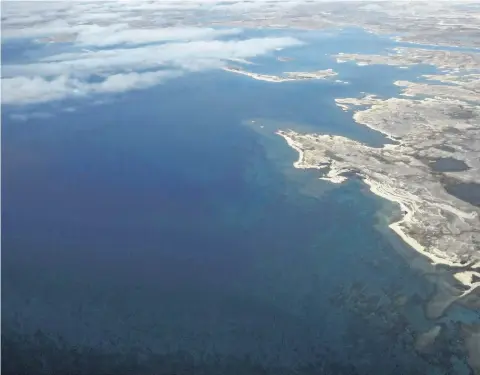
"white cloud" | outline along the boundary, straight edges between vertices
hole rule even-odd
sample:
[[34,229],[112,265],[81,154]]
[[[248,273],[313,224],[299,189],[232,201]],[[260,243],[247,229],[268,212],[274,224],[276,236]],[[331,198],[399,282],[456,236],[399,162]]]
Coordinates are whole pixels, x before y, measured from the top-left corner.
[[17,77],[2,79],[2,104],[18,104],[39,103],[62,99],[68,96],[79,96],[83,93],[78,89],[84,85],[79,81],[65,76],[61,76],[50,80],[40,77]]
[[194,40],[207,40],[241,33],[241,29],[220,29],[193,27],[140,28],[131,27],[128,23],[117,23],[106,25],[88,24],[72,25],[63,20],[56,20],[51,22],[40,24],[33,24],[29,26],[10,28],[5,28],[2,33],[2,40],[25,38],[36,38],[47,37],[53,40],[63,38],[79,45],[91,47],[104,47],[123,44],[141,44],[171,41]]
[[52,114],[44,112],[33,112],[29,113],[14,113],[9,115],[9,118],[14,121],[23,122],[27,121],[30,119],[44,119],[52,117]]
[[[48,57],[37,63],[25,64],[3,65],[2,100],[3,104],[21,104],[56,100],[68,97],[84,96],[91,93],[104,93],[149,87],[182,73],[219,68],[225,65],[229,59],[236,58],[245,59],[264,54],[279,48],[296,45],[300,42],[292,38],[260,38],[235,41],[199,41],[187,43],[174,43],[133,48],[66,53]],[[106,77],[102,83],[88,83],[88,77],[102,75]],[[131,72],[135,70],[156,70],[153,72]],[[167,68],[170,70],[158,70]]]
[[238,34],[242,31],[239,29],[219,29],[191,27],[173,27],[158,29],[134,29],[130,28],[125,24],[121,25],[114,25],[114,29],[111,31],[104,27],[96,26],[91,26],[88,31],[84,30],[77,37],[75,41],[76,43],[88,46],[108,46],[120,44],[137,44],[185,40],[192,40],[213,39],[218,37]]
[[90,94],[113,93],[150,87],[164,81],[181,75],[181,71],[158,71],[156,72],[135,73],[116,74],[109,76],[104,80],[100,82],[90,83],[66,76],[61,76],[50,80],[40,77],[18,77],[2,79],[2,104],[22,104],[41,103],[56,100],[75,97],[84,97]]
[[99,74],[131,69],[143,70],[171,66],[191,71],[222,67],[224,61],[233,58],[250,58],[270,52],[276,49],[297,45],[301,43],[297,39],[286,37],[279,38],[259,38],[231,41],[198,41],[187,43],[171,43],[160,45],[153,45],[131,48],[92,51],[88,50],[55,55],[44,58],[39,63],[12,65],[4,64],[3,69],[3,75],[9,77],[18,75],[27,76],[86,75]]
[[180,76],[182,72],[178,71],[157,71],[155,72],[151,72],[137,73],[135,72],[123,74],[116,74],[108,76],[105,80],[99,83],[88,84],[84,84],[84,90],[97,93],[121,92],[134,89],[146,88],[157,84],[165,80]]

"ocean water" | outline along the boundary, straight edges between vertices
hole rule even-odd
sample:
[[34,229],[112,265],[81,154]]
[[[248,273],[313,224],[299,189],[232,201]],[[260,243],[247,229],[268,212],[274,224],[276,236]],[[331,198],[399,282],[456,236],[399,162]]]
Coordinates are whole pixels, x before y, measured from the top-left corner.
[[[340,52],[379,52],[396,45],[391,40],[348,29],[333,33],[297,32],[306,45],[276,54],[295,58],[281,63],[272,56],[256,59],[246,68],[265,73],[333,68],[348,85],[328,81],[268,83],[221,71],[192,74],[150,89],[106,98],[33,106],[28,110],[50,114],[15,122],[16,108],[2,108],[2,264],[2,332],[5,372],[29,373],[222,374],[293,374],[439,374],[467,372],[460,353],[447,342],[452,329],[445,320],[440,350],[423,356],[414,351],[414,338],[435,325],[423,317],[423,304],[433,290],[431,285],[394,250],[404,245],[388,234],[386,218],[398,213],[395,207],[369,193],[359,181],[353,180],[338,186],[319,180],[317,172],[296,170],[291,166],[298,156],[273,131],[284,128],[344,135],[378,147],[386,141],[384,137],[353,122],[351,115],[336,108],[333,98],[357,96],[363,91],[389,97],[399,92],[392,82],[398,79],[413,79],[433,69],[426,67],[403,70],[393,67],[358,67],[353,64],[338,64],[328,55]],[[280,35],[286,31],[250,31],[248,35],[275,33]]]

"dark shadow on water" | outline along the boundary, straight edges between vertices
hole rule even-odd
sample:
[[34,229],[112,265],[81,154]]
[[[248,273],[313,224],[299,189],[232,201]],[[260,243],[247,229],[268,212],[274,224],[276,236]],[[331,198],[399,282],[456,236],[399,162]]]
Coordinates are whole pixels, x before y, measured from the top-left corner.
[[[322,352],[317,353],[317,359],[309,363],[300,364],[292,368],[261,365],[247,356],[242,358],[224,357],[211,354],[199,357],[183,351],[166,354],[156,354],[146,348],[138,347],[126,352],[121,352],[109,349],[83,347],[66,345],[61,339],[49,337],[41,331],[37,331],[33,336],[20,335],[15,333],[2,334],[2,375],[52,375],[56,374],[95,375],[107,374],[126,375],[190,375],[194,374],[203,375],[227,375],[231,374],[242,375],[265,375],[269,374],[282,375],[292,374],[305,375],[362,375],[367,373],[358,371],[353,363],[340,363],[327,348]],[[406,374],[405,368],[399,368],[388,374],[395,375]],[[407,371],[409,375],[422,374],[410,367]],[[113,343],[106,343],[107,348]]]

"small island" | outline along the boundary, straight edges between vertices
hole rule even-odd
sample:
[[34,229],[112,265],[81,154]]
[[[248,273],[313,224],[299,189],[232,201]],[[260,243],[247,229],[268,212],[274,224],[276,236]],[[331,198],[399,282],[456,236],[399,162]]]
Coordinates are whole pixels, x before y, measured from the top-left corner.
[[310,72],[285,72],[282,76],[262,74],[257,73],[249,72],[237,67],[227,66],[222,69],[226,71],[248,76],[254,79],[263,81],[272,82],[282,82],[304,80],[323,79],[327,79],[333,77],[338,74],[331,69],[321,70]]

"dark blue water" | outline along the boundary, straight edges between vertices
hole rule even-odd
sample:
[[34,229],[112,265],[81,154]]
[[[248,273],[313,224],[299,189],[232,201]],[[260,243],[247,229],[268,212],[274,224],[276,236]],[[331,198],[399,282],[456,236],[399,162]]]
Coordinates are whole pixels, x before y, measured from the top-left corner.
[[[336,374],[444,374],[450,363],[447,355],[424,358],[413,350],[414,335],[434,325],[423,318],[422,304],[432,289],[393,249],[391,241],[377,229],[377,213],[384,203],[364,190],[357,180],[336,187],[318,180],[315,172],[286,169],[298,156],[272,132],[280,123],[350,136],[374,144],[381,144],[383,137],[353,123],[347,114],[333,106],[333,98],[351,95],[354,86],[323,82],[274,85],[223,72],[210,72],[188,76],[148,90],[129,93],[97,106],[90,101],[55,104],[29,108],[54,113],[54,117],[15,122],[9,116],[19,110],[6,107],[2,114],[2,263],[2,320],[6,353],[40,373],[85,369],[83,373],[239,373],[293,373],[318,374],[329,370]],[[269,119],[262,131],[245,124],[252,119]],[[75,112],[60,112],[60,106],[75,105]],[[399,297],[406,297],[407,303],[398,303]]]

